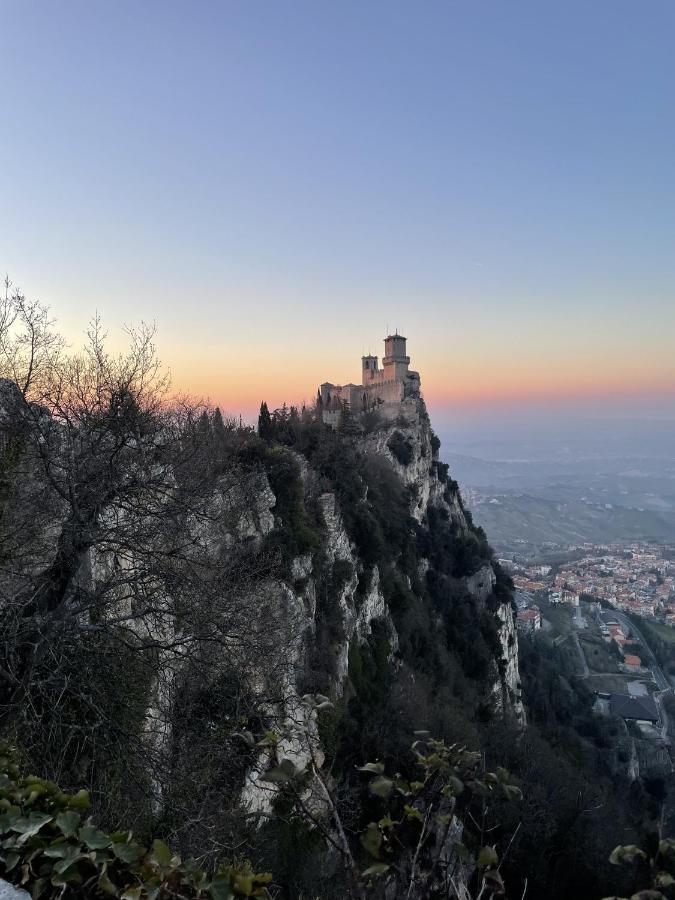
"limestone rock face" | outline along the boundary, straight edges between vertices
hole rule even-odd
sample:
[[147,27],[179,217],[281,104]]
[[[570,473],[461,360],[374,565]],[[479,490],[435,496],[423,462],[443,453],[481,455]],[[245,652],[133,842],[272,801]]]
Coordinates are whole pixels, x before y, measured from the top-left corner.
[[[250,692],[260,698],[274,697],[265,710],[280,737],[276,747],[261,750],[247,774],[240,796],[241,806],[253,812],[269,812],[277,791],[260,777],[278,758],[290,759],[299,770],[323,758],[316,713],[303,699],[301,686],[318,629],[318,607],[329,584],[336,594],[331,599],[339,611],[339,636],[332,641],[331,699],[339,701],[348,685],[350,649],[369,640],[374,631],[386,639],[392,657],[398,651],[399,639],[381,584],[381,573],[377,565],[366,565],[348,535],[336,494],[322,486],[311,498],[319,539],[318,550],[293,557],[283,576],[269,566],[251,574],[236,603],[247,610],[262,648],[253,663],[244,650],[233,644],[226,661],[208,659],[209,666],[235,665]],[[423,400],[418,396],[410,396],[388,409],[376,429],[353,439],[360,453],[384,456],[409,492],[410,514],[422,531],[439,514],[458,536],[468,536],[471,530],[457,487],[438,458],[438,447]],[[268,536],[283,525],[270,481],[262,464],[219,477],[203,511],[184,522],[186,543],[195,549],[200,566],[244,548],[265,557]],[[155,597],[156,616],[137,621],[145,637],[174,648],[158,654],[157,677],[149,686],[144,737],[156,758],[169,757],[173,739],[171,722],[184,658],[189,658],[188,636],[173,617],[172,597]],[[508,603],[497,606],[495,614],[502,654],[487,689],[492,691],[494,705],[524,722],[518,670],[518,644],[513,611]],[[100,583],[134,565],[133,554],[113,554],[105,548],[92,547],[82,568],[81,585]],[[491,607],[496,579],[492,564],[486,563],[463,578],[462,586],[479,608]],[[307,498],[311,486],[321,482],[305,458],[294,452]],[[12,394],[0,385],[0,420],[11,412]],[[55,546],[50,533],[37,545],[41,555]],[[424,579],[431,565],[429,559],[419,559],[419,578]],[[226,609],[226,584],[216,600]],[[122,515],[118,510],[104,510],[102,515]],[[131,604],[129,597],[119,603]]]
[[[446,486],[439,475],[438,449],[434,445],[433,433],[424,402],[421,398],[408,397],[401,402],[396,418],[385,417],[380,427],[364,436],[362,442],[365,451],[380,454],[387,458],[403,483],[411,489],[411,514],[420,524],[424,519],[430,506],[442,508],[447,512],[454,526],[465,531],[468,526],[457,495],[445,490]],[[406,447],[408,461],[396,454],[395,443]]]
[[[384,455],[402,480],[411,490],[411,514],[420,525],[426,522],[430,508],[441,510],[447,517],[458,534],[467,534],[469,527],[456,485],[448,481],[438,458],[438,450],[424,402],[420,397],[408,397],[402,401],[395,416],[390,409],[380,427],[362,438],[364,450]],[[515,625],[515,614],[509,604],[500,604],[495,614],[502,651],[501,663],[495,666],[493,695],[497,708],[511,713],[519,723],[525,724],[525,714],[522,702],[518,664],[518,637]],[[463,578],[464,588],[480,607],[484,607],[495,588],[496,578],[492,564],[485,564],[472,574]],[[424,577],[429,567],[429,561],[422,559],[420,563],[420,576]],[[397,444],[403,451],[396,452]]]
[[[291,626],[288,631],[288,641],[277,661],[277,678],[280,665],[284,672],[280,677],[283,699],[269,712],[283,721],[279,731],[283,736],[274,751],[262,750],[248,774],[240,798],[241,806],[253,813],[270,813],[278,788],[260,779],[262,774],[273,764],[274,758],[291,760],[297,769],[303,770],[312,762],[320,766],[323,758],[315,711],[300,696],[297,686],[304,662],[306,645],[314,638],[317,578],[311,554],[293,559],[291,567],[292,577],[303,586],[294,588],[282,582],[271,584],[270,589],[284,599],[279,608],[282,616]],[[341,696],[347,682],[349,650],[352,642],[364,642],[371,632],[374,620],[384,624],[392,652],[399,646],[396,631],[380,587],[378,569],[374,566],[364,595],[357,599],[358,569],[360,565],[356,550],[346,533],[334,493],[327,492],[318,497],[325,531],[322,549],[323,562],[332,573],[338,563],[350,573],[340,586],[337,599],[342,617],[342,639],[334,649],[336,672],[333,688],[336,699]],[[310,785],[309,792],[315,803],[314,791]]]
[[478,604],[483,606],[493,590],[496,583],[496,578],[493,568],[489,565],[485,565],[472,575],[467,576],[463,579],[467,592],[474,597]]
[[509,604],[503,604],[498,607],[496,615],[500,623],[499,630],[503,664],[500,668],[499,677],[495,684],[495,698],[500,709],[510,709],[515,718],[521,725],[525,725],[526,721],[525,709],[522,702],[520,678],[518,663],[518,638],[513,609]]

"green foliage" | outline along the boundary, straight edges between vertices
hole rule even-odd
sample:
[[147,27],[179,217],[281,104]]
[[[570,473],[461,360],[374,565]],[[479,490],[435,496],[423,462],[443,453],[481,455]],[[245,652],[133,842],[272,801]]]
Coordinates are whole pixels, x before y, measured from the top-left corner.
[[387,442],[387,446],[396,460],[403,466],[407,466],[412,462],[414,454],[412,445],[408,439],[399,431],[395,430]]
[[[406,777],[399,772],[389,774],[384,761],[370,762],[356,768],[365,777],[359,786],[364,810],[370,817],[357,828],[353,845],[347,845],[340,810],[319,769],[314,766],[313,773],[324,785],[333,818],[343,839],[336,846],[349,873],[352,889],[348,896],[402,896],[407,891],[424,889],[424,896],[431,898],[448,897],[457,860],[474,857],[476,872],[476,894],[481,897],[501,896],[504,891],[496,845],[495,825],[487,820],[488,810],[522,800],[521,792],[506,770],[485,771],[482,752],[473,752],[458,744],[447,745],[420,731],[412,747],[412,777]],[[302,801],[308,778],[308,771],[298,772],[289,760],[283,760],[263,777],[277,785],[299,815],[315,826],[319,823]],[[492,837],[490,845],[483,841],[483,830],[488,827]],[[483,827],[475,828],[476,816],[483,819]],[[459,844],[452,834],[461,834],[464,843]]]
[[[641,882],[649,885],[631,895],[630,900],[671,900],[675,895],[675,839],[659,837],[658,841],[652,840],[645,850],[634,844],[616,846],[610,855],[609,862],[615,866],[627,866],[634,870]],[[628,898],[605,898],[605,900],[628,900]]]
[[292,455],[280,448],[274,448],[265,455],[264,462],[269,481],[276,498],[275,512],[281,520],[281,527],[274,530],[268,537],[270,548],[279,550],[283,561],[287,566],[295,556],[315,552],[320,542],[319,535],[309,518],[304,503],[304,491],[299,467]]
[[266,402],[261,402],[260,411],[258,419],[258,435],[260,439],[268,442],[272,440],[274,436],[274,430],[269,410]]
[[118,898],[122,900],[168,900],[172,898],[224,900],[237,897],[266,897],[271,875],[254,873],[248,864],[222,866],[212,875],[208,875],[191,862],[184,863],[159,839],[147,847],[136,841],[130,831],[102,832],[86,814],[91,802],[86,791],[66,795],[54,783],[34,776],[22,777],[13,751],[4,746],[0,751],[0,835],[2,846],[0,854],[0,873],[7,881],[26,887],[34,900],[104,898]]

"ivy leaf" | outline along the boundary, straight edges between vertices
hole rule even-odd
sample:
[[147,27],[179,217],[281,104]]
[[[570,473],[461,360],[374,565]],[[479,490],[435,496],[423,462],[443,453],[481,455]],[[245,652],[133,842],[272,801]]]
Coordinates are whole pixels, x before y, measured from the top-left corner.
[[170,866],[172,862],[173,856],[172,852],[168,846],[163,842],[161,840],[155,839],[152,846],[152,857],[160,866],[166,868]]
[[423,823],[423,817],[420,811],[416,808],[408,804],[404,805],[404,810],[406,814],[406,818],[416,820]]
[[254,874],[250,872],[234,872],[232,878],[232,887],[235,894],[241,896],[248,897],[253,894],[254,886]]
[[645,852],[635,845],[620,845],[615,848],[610,855],[609,860],[612,865],[620,865],[626,863],[631,864],[638,858],[643,859],[647,859]]
[[384,799],[389,798],[393,790],[393,782],[389,779],[382,776],[379,776],[370,783],[369,789],[371,793]]
[[509,784],[503,784],[502,789],[504,794],[508,800],[522,801],[523,797],[522,791],[517,786]]
[[375,863],[361,873],[365,877],[370,876],[379,876],[384,874],[390,869],[390,865],[385,863]]
[[110,879],[107,874],[107,866],[104,865],[98,879],[98,885],[103,893],[116,897],[118,896],[118,890],[117,888]]
[[56,825],[65,837],[75,837],[81,819],[80,814],[74,811],[65,811],[58,814],[56,818]]
[[31,837],[35,835],[47,824],[53,820],[53,816],[46,813],[35,812],[31,812],[28,817],[22,817],[17,819],[11,826],[11,830],[21,834],[16,843],[18,847],[27,842]]
[[20,855],[14,852],[9,852],[6,856],[4,861],[5,865],[5,871],[10,872],[17,864],[20,860]]
[[[89,858],[87,854],[83,853],[79,847],[75,846],[70,847],[71,852],[64,858],[55,864],[54,868],[54,872],[62,876],[71,866],[78,862]],[[52,882],[55,883],[54,878],[52,878]]]
[[79,849],[76,845],[66,843],[60,838],[60,842],[53,842],[49,847],[45,848],[42,852],[45,857],[50,858],[62,859],[73,855],[73,851]]
[[110,837],[91,825],[88,824],[81,827],[78,834],[79,840],[83,842],[89,849],[94,850],[104,849],[110,846],[111,842]]
[[498,856],[495,849],[492,847],[486,846],[481,848],[478,857],[477,864],[479,868],[486,868],[496,866],[498,863]]
[[37,900],[42,894],[42,893],[49,883],[49,880],[45,877],[41,877],[36,880],[33,884],[31,890],[31,895],[33,900]]
[[91,806],[89,792],[83,789],[68,798],[68,805],[70,808],[82,810],[88,810]]
[[357,767],[357,771],[371,773],[380,775],[384,773],[385,769],[384,763],[380,762],[374,763],[367,763],[361,767]]
[[113,842],[112,847],[113,854],[119,859],[127,864],[131,864],[139,860],[145,853],[145,848],[135,842],[131,841],[129,842]]

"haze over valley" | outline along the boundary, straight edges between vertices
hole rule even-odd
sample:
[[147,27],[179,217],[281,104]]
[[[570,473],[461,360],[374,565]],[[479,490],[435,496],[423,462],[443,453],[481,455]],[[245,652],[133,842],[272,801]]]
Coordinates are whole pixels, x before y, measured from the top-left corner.
[[675,543],[675,423],[673,419],[600,415],[580,417],[563,410],[557,418],[532,414],[529,419],[516,416],[514,422],[505,422],[502,415],[497,418],[498,425],[472,420],[471,428],[460,418],[457,427],[444,418],[442,430],[444,457],[462,487],[468,504],[498,549],[516,549],[522,541],[534,546],[550,542],[562,545],[584,542],[647,540],[668,543]]

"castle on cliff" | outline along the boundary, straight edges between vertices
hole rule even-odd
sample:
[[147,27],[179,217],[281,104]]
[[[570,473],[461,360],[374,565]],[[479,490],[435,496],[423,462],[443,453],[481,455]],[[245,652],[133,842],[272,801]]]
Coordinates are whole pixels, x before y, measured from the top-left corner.
[[332,424],[331,418],[337,417],[345,401],[354,413],[369,411],[383,406],[398,405],[407,397],[419,396],[420,378],[419,373],[409,369],[410,357],[406,355],[406,338],[396,333],[384,338],[385,354],[382,360],[382,368],[378,367],[378,356],[368,355],[362,357],[362,373],[361,384],[336,385],[329,382],[321,384],[319,391],[324,420]]

